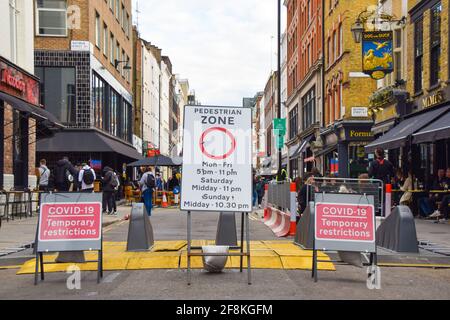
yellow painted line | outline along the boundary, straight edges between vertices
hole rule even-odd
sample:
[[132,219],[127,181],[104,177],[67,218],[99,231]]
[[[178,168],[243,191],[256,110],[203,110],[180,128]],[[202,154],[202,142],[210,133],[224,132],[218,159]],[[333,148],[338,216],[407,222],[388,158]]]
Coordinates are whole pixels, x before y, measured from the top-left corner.
[[19,269],[23,266],[18,265],[20,266],[0,266],[0,270],[10,270],[15,269]]
[[123,224],[127,222],[128,221],[122,221],[114,223],[110,226],[109,226],[102,231],[105,233],[106,233]]

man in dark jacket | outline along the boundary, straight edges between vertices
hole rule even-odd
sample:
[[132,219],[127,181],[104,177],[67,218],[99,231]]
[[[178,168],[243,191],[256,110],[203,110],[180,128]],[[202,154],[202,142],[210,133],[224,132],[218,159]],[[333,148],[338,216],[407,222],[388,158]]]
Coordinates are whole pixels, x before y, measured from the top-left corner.
[[55,179],[55,186],[57,191],[62,192],[68,192],[70,189],[70,185],[75,181],[78,176],[78,172],[66,156],[64,158],[58,161],[56,167],[54,171]]
[[369,173],[370,178],[379,180],[383,181],[386,185],[391,183],[391,179],[395,177],[394,167],[390,161],[385,158],[385,153],[383,149],[379,148],[375,152],[376,159],[370,164],[369,170],[368,175]]
[[113,183],[115,178],[113,169],[109,167],[105,167],[103,171],[104,171],[104,176],[102,181],[103,191],[103,211],[110,215],[113,214],[114,206],[114,200],[115,202],[114,195],[115,191],[116,191]]

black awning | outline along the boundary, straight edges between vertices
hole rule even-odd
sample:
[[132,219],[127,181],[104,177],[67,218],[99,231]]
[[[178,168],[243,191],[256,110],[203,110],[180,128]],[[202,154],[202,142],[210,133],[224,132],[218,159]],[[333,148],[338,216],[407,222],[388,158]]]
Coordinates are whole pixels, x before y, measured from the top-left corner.
[[302,141],[302,143],[299,147],[297,151],[289,158],[291,159],[295,159],[299,158],[301,154],[305,151],[307,146],[311,141],[314,137],[314,135],[311,135]]
[[55,133],[53,137],[41,140],[37,142],[37,152],[87,152],[110,153],[117,153],[136,160],[142,159],[142,156],[132,146],[114,139],[106,136],[96,131],[88,131],[75,130],[71,131],[63,131]]
[[128,165],[130,167],[153,166],[166,167],[179,166],[182,164],[178,163],[171,158],[163,155],[159,155],[153,157],[141,159],[141,160],[134,162]]
[[446,107],[433,110],[422,113],[411,117],[404,120],[399,124],[393,128],[384,135],[372,143],[365,147],[366,152],[374,152],[376,148],[391,149],[399,148],[404,146],[409,136],[413,134],[428,125],[434,120],[447,112],[450,108],[450,106],[446,106]]
[[413,143],[417,144],[422,143],[432,142],[438,140],[446,139],[450,138],[450,113],[448,112],[443,115],[433,122],[415,134],[413,136]]
[[337,144],[334,144],[324,149],[316,154],[315,155],[316,158],[321,156],[324,155],[325,155],[332,152],[336,150],[337,152]]
[[55,116],[49,112],[43,109],[33,105],[25,101],[15,97],[2,92],[0,92],[0,99],[5,101],[15,109],[28,114],[33,118],[38,121],[43,122],[46,126],[53,127],[63,127]]

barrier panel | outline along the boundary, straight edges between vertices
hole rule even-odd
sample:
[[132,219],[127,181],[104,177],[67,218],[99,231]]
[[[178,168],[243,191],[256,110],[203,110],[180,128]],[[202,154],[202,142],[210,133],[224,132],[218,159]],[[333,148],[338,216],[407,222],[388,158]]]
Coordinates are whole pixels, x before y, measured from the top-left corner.
[[40,268],[41,280],[44,280],[44,266],[47,264],[55,264],[44,262],[44,254],[59,252],[68,253],[82,253],[85,251],[98,251],[98,260],[84,262],[96,262],[98,265],[98,272],[97,283],[103,275],[102,216],[102,193],[42,193],[40,201],[40,213],[37,228],[35,283],[37,286],[39,270]]
[[317,251],[337,251],[343,261],[354,265],[356,253],[363,253],[370,254],[370,263],[372,267],[369,272],[370,279],[378,279],[374,276],[377,271],[376,214],[383,216],[385,207],[382,181],[378,180],[328,178],[315,178],[307,189],[307,202],[311,204],[306,208],[299,222],[294,242],[304,248],[313,250],[313,257],[312,276],[315,282],[318,282],[317,262],[324,262],[317,259]]
[[267,185],[267,200],[265,204],[265,213],[264,222],[274,233],[278,237],[294,236],[296,231],[297,209],[297,196],[295,183],[285,182],[280,183],[272,183]]

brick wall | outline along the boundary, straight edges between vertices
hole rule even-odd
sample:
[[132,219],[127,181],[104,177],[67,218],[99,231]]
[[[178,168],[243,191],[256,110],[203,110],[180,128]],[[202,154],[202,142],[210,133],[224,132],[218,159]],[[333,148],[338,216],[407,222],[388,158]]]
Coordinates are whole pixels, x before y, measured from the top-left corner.
[[[331,0],[332,8],[326,0],[325,13],[325,46],[324,50],[325,54],[325,97],[326,101],[333,96],[332,93],[339,94],[339,86],[342,86],[342,105],[336,108],[336,120],[341,118],[341,107],[345,105],[345,112],[344,119],[351,118],[351,107],[368,106],[369,102],[368,98],[376,89],[376,81],[366,77],[349,77],[349,72],[361,72],[362,68],[361,45],[354,42],[351,31],[351,26],[355,21],[359,13],[365,10],[368,6],[377,4],[377,0],[367,0],[351,1],[351,10],[345,1],[339,1]],[[327,44],[328,37],[332,38],[333,32],[338,32],[340,24],[342,25],[343,35],[343,47],[342,54],[338,55],[336,60],[332,59],[329,63],[329,52]],[[327,123],[334,123],[332,119]],[[328,116],[325,120],[330,120]],[[339,97],[335,100],[339,101]]]
[[[66,50],[70,50],[70,44],[72,40],[81,41],[89,41],[92,45],[94,49],[94,55],[113,76],[126,88],[128,92],[132,92],[132,80],[131,73],[129,79],[124,78],[119,71],[110,63],[109,58],[103,54],[103,24],[105,23],[108,28],[108,34],[113,33],[115,41],[119,41],[121,54],[123,49],[130,59],[130,66],[133,66],[132,37],[132,30],[131,26],[132,16],[132,7],[131,0],[120,0],[120,7],[123,4],[130,18],[129,32],[129,36],[126,35],[115,15],[109,8],[109,0],[68,0],[68,21],[75,21],[75,26],[79,24],[80,28],[75,27],[67,31],[67,37],[50,37],[38,36],[36,31],[35,42],[35,50],[56,50],[61,51]],[[96,12],[100,15],[101,43],[98,49],[95,44],[95,28]],[[110,39],[108,39],[108,52],[110,49]],[[126,64],[120,64],[120,68]]]
[[[450,0],[441,0],[442,7],[441,18],[441,44],[440,67],[440,82],[438,86],[430,88],[430,33],[431,13],[430,9],[426,9],[423,13],[423,88],[421,94],[415,95],[414,89],[415,51],[415,43],[414,39],[415,29],[415,24],[411,17],[408,18],[407,26],[408,60],[409,65],[407,74],[408,78],[407,85],[407,90],[410,92],[413,99],[419,99],[424,96],[430,94],[448,85],[446,82],[450,79],[448,59],[449,57],[449,10]],[[419,1],[410,1],[408,3],[408,10],[411,10]]]

